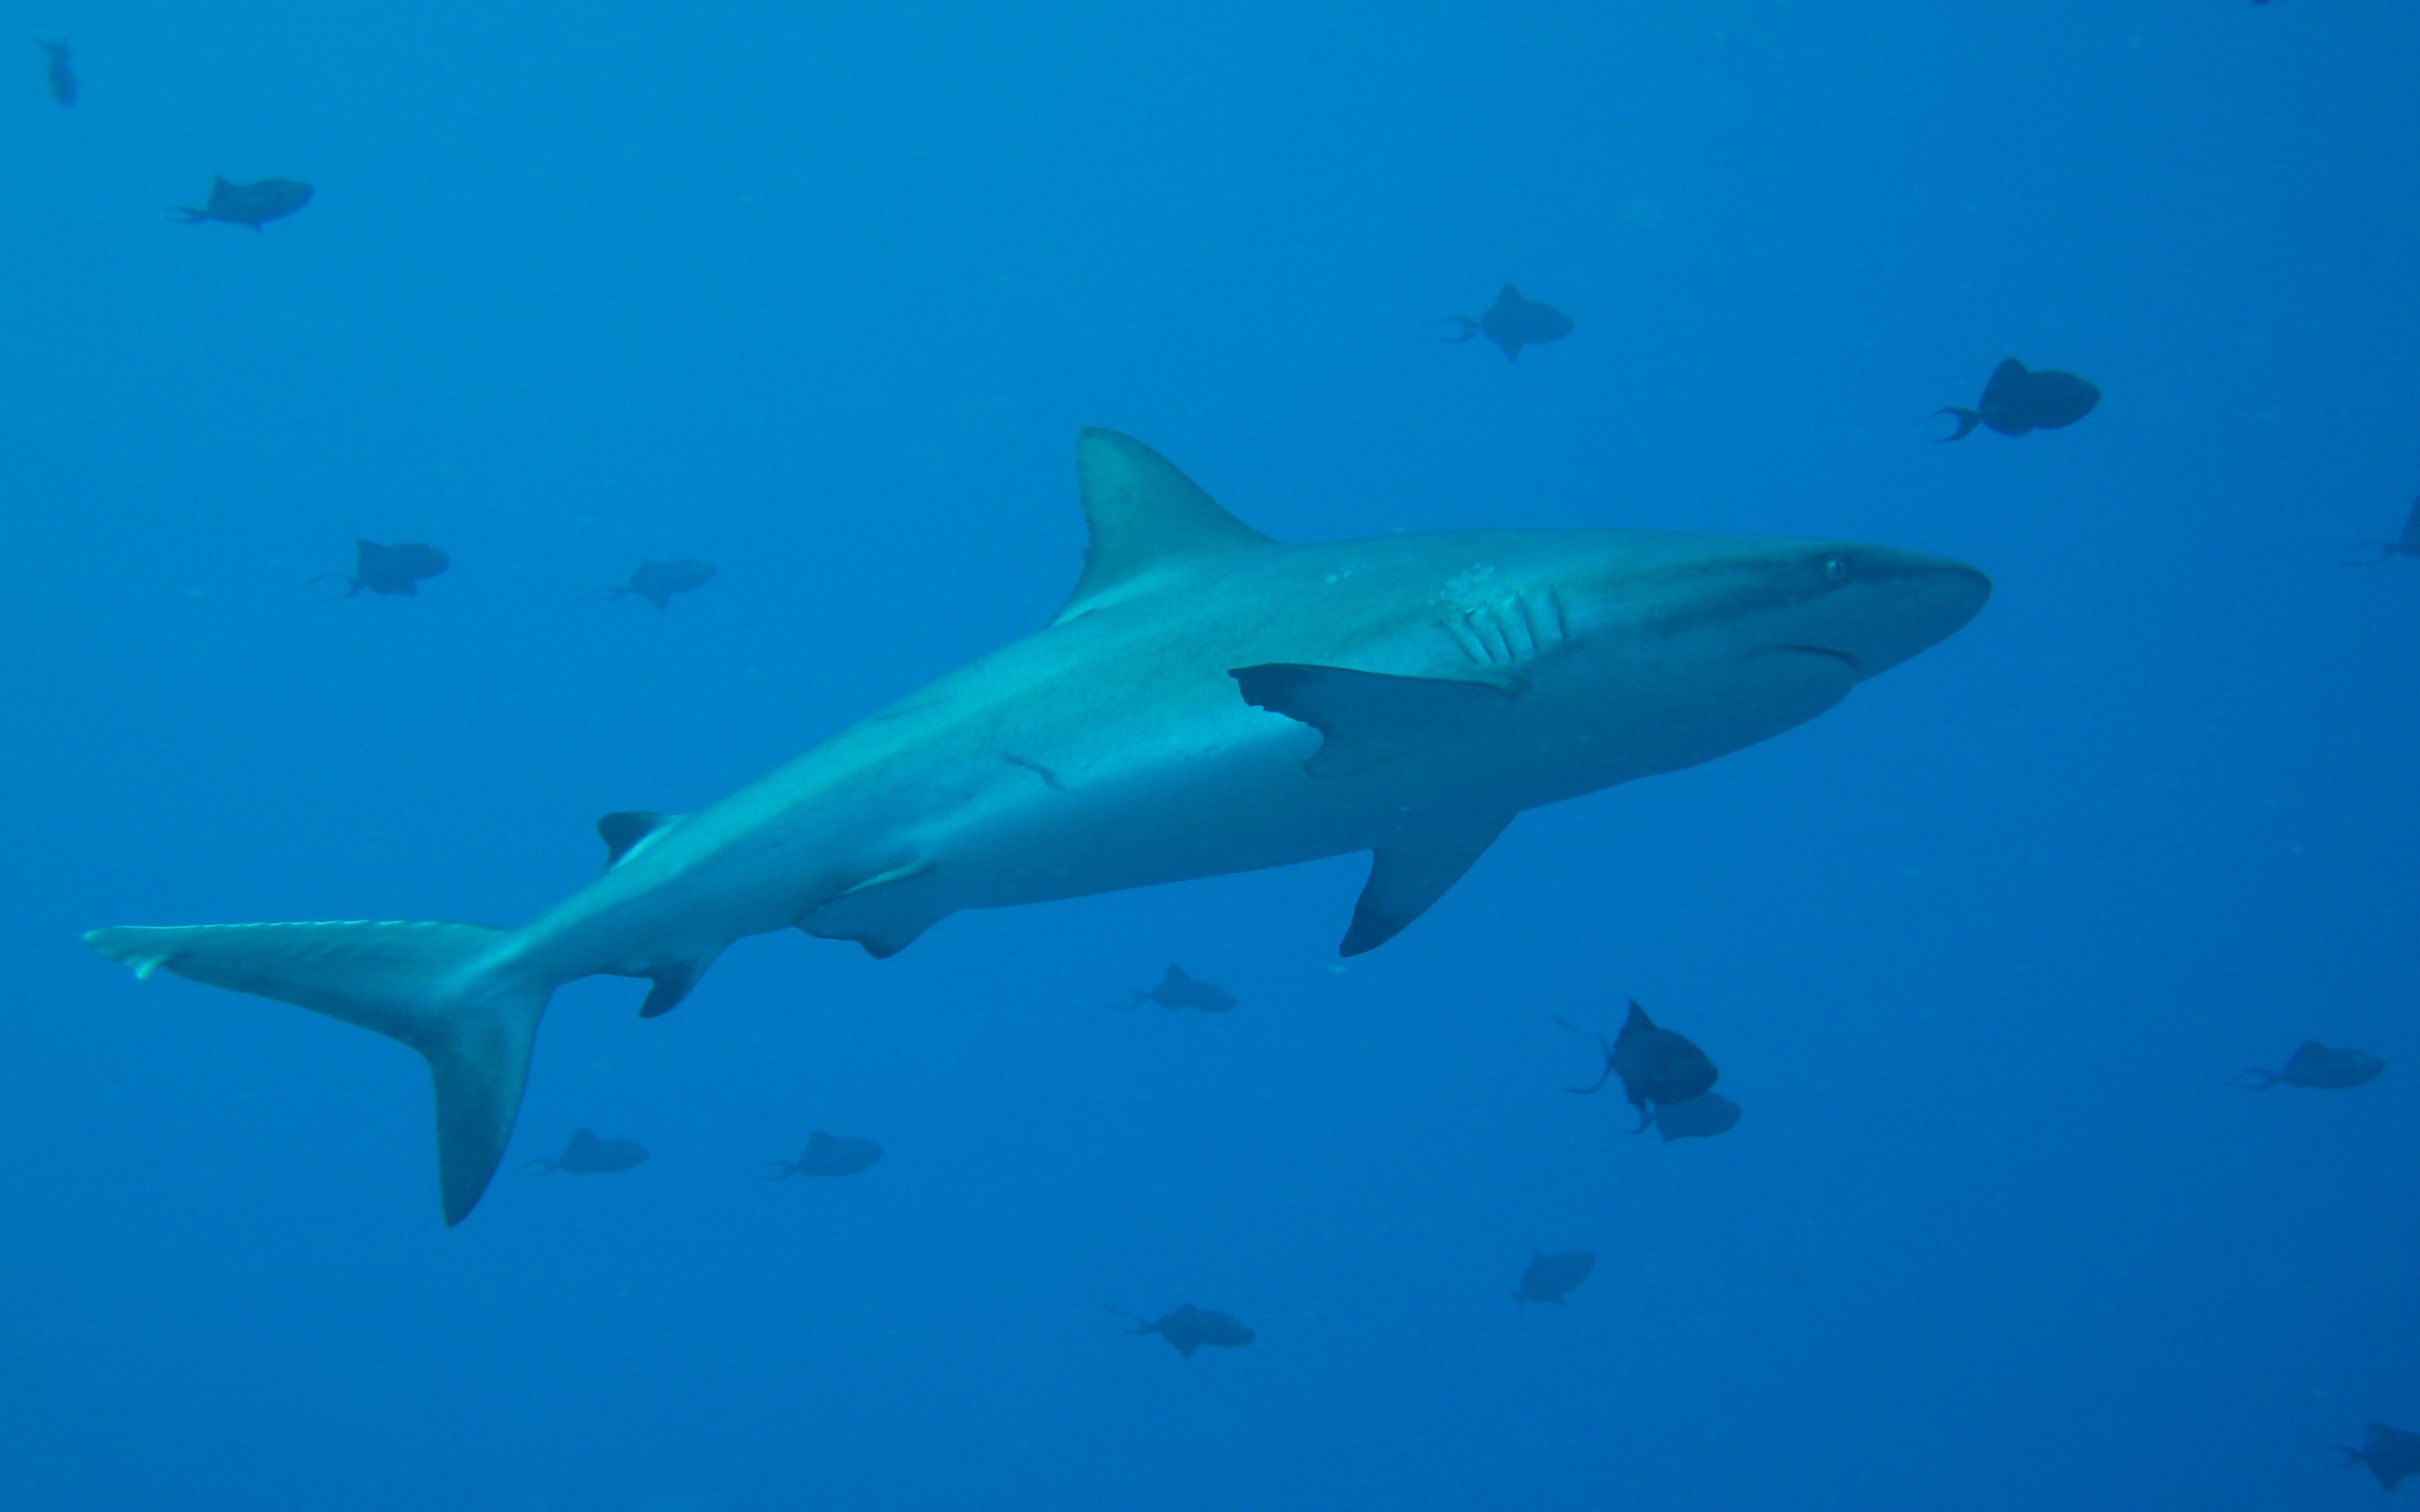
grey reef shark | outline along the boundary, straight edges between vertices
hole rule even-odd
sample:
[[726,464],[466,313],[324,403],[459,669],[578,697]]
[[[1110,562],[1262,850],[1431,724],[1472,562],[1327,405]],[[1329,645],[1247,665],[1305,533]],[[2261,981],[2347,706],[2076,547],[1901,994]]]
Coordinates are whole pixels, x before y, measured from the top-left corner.
[[433,1075],[442,1211],[449,1224],[469,1214],[507,1147],[540,1019],[556,986],[597,974],[649,980],[643,1015],[672,1010],[735,939],[794,928],[890,957],[954,911],[1040,903],[1371,851],[1373,862],[1340,949],[1349,956],[1379,947],[1438,901],[1519,812],[1703,762],[1789,730],[1967,624],[1989,596],[1989,579],[1960,563],[1881,546],[1741,536],[1591,530],[1434,533],[1281,545],[1229,514],[1162,456],[1125,435],[1091,428],[1077,449],[1089,542],[1076,590],[1048,625],[871,716],[732,795],[689,815],[617,812],[598,822],[609,854],[602,876],[516,930],[457,922],[350,921],[104,928],[85,936],[108,960],[298,1005],[386,1034],[420,1052]]

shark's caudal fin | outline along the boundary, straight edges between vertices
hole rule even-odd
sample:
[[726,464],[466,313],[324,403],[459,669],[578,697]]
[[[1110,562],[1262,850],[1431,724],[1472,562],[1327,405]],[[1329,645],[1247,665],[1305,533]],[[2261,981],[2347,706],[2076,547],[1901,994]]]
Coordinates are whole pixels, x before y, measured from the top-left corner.
[[521,1099],[535,1033],[553,984],[505,980],[490,964],[505,931],[461,923],[358,921],[175,927],[120,927],[94,931],[85,938],[99,953],[147,977],[159,967],[197,981],[295,1004],[387,1035],[419,1051],[428,1063],[434,1087],[442,1194],[446,1223],[458,1224],[477,1202],[504,1153]]

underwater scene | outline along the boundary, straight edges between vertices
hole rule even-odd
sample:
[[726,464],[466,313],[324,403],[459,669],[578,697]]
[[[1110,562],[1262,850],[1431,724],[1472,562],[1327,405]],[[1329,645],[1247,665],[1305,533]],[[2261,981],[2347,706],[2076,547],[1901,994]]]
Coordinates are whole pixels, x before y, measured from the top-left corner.
[[331,6],[39,0],[15,7],[0,286],[6,517],[0,1180],[0,1507],[582,1512],[1624,1509],[2363,1508],[2420,1494],[2420,11],[2398,0],[2051,0],[2039,6],[1098,4]]

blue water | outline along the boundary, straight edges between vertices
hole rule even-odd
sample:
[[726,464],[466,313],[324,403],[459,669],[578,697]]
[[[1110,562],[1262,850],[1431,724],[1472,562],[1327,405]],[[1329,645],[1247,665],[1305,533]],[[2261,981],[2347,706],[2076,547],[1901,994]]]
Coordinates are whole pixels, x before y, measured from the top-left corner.
[[[659,7],[616,1],[396,8],[46,2],[9,9],[16,34],[70,37],[85,90],[59,108],[27,43],[2,102],[0,687],[7,1011],[0,1014],[0,1500],[23,1508],[1402,1508],[2355,1507],[2380,1492],[2326,1453],[2373,1419],[2420,1428],[2415,1270],[2420,562],[2340,566],[2350,543],[2395,532],[2417,486],[2420,14],[2394,0],[1813,4]],[[1802,729],[1706,766],[1524,816],[1439,906],[1383,950],[1338,962],[1360,858],[948,920],[893,961],[793,934],[743,941],[670,1017],[637,1020],[638,984],[597,979],[557,995],[505,1171],[461,1228],[438,1221],[424,1068],[395,1043],[289,1007],[109,968],[77,941],[101,923],[421,917],[522,922],[594,875],[601,811],[695,809],[1052,613],[1079,561],[1071,439],[1094,423],[1150,440],[1248,521],[1289,541],[1447,527],[1637,526],[1874,539],[1976,563],[1998,590],[1973,625]],[[1718,1141],[1640,1139],[1558,1016],[1610,1030],[1630,996],[1711,1050],[1746,1119]],[[2107,397],[2070,430],[1929,443],[2005,355],[2086,374]],[[416,597],[319,602],[357,536],[437,542],[456,563]],[[1520,357],[1432,339],[1510,281],[1574,316],[1573,336]],[[262,232],[168,221],[218,174],[308,179],[315,202]],[[2384,1055],[2387,1076],[2353,1093],[2236,1090],[2309,1037]],[[1103,1304],[1155,1316],[1186,1301],[1236,1314],[1258,1341],[1192,1358],[1112,1332]],[[758,1183],[814,1127],[878,1138],[887,1160],[848,1181]],[[582,596],[653,555],[708,559],[722,575],[667,611]],[[1240,996],[1226,1017],[1108,1009],[1175,960]],[[582,1124],[655,1151],[622,1177],[524,1174]],[[1533,1247],[1601,1257],[1562,1309],[1507,1300]]]

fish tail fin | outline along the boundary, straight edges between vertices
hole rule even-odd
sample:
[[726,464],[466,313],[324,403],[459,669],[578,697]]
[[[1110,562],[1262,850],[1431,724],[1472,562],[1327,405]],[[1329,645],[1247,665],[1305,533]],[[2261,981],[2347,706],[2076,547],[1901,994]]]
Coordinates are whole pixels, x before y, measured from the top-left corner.
[[97,952],[147,977],[159,967],[203,983],[291,1003],[386,1035],[418,1051],[428,1064],[433,1083],[441,1188],[445,1223],[458,1225],[474,1207],[504,1155],[520,1105],[535,1033],[554,983],[510,975],[503,947],[510,933],[484,926],[458,923],[352,921],[175,927],[123,927],[96,930],[84,937]]
[[1954,416],[1957,422],[1957,428],[1952,434],[1935,439],[1939,441],[1953,441],[1962,440],[1970,434],[1980,424],[1983,418],[1979,411],[1960,407],[1946,407],[1929,418],[1939,418],[1944,415]]
[[2350,1468],[2366,1462],[2366,1455],[2350,1447],[2339,1444],[2330,1446],[2332,1451],[2343,1457],[2341,1462],[2343,1468]]
[[1151,994],[1148,990],[1130,989],[1131,1001],[1122,1005],[1113,1004],[1112,1006],[1122,1011],[1128,1011],[1138,1008],[1150,999]]
[[1444,322],[1459,324],[1462,328],[1461,334],[1444,336],[1437,339],[1451,343],[1466,343],[1474,339],[1481,330],[1481,322],[1474,318],[1456,316],[1441,317]]
[[523,1170],[541,1169],[549,1173],[561,1169],[560,1162],[552,1159],[541,1158],[528,1162]]
[[[1112,1327],[1120,1333],[1132,1336],[1143,1336],[1156,1332],[1156,1328],[1148,1321],[1135,1315],[1104,1304],[1104,1310],[1113,1316]],[[1128,1329],[1115,1322],[1114,1319],[1125,1319],[1136,1326]]]
[[2266,1089],[2279,1084],[2283,1079],[2279,1073],[2257,1069],[2245,1071],[2237,1077],[2235,1085],[2243,1089]]
[[2376,555],[2365,556],[2356,554],[2346,559],[2344,564],[2352,565],[2379,564],[2388,560],[2397,552],[2396,543],[2376,542],[2360,544],[2352,548],[2355,552],[2374,551]]
[[200,223],[210,218],[205,210],[185,207],[178,207],[172,211],[172,217],[178,224],[192,224]]
[[799,1173],[800,1168],[798,1163],[777,1160],[767,1163],[774,1174],[761,1176],[762,1180],[782,1180]]

